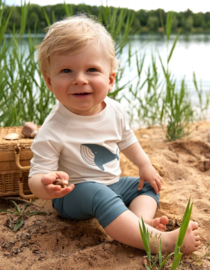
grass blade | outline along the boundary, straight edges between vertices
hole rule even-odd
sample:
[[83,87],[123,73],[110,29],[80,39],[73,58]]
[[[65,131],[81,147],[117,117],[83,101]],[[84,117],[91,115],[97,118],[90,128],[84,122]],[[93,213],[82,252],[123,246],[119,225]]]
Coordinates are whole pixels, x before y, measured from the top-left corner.
[[176,270],[178,266],[182,256],[182,253],[179,252],[176,256],[174,260],[172,265],[171,270]]
[[180,228],[176,244],[174,254],[175,258],[176,257],[180,250],[183,243],[184,239],[189,223],[192,211],[193,204],[191,204],[190,198],[189,200],[184,214],[184,215]]
[[15,206],[17,210],[18,215],[20,215],[20,209],[16,202],[14,201],[12,201]]
[[150,247],[147,241],[147,240],[144,229],[144,225],[142,222],[142,228],[139,221],[139,227],[141,235],[142,240],[145,250],[147,254],[150,252]]
[[166,32],[167,40],[171,39],[170,38],[171,32],[172,22],[173,16],[173,12],[171,11],[169,11],[167,15],[166,22]]
[[22,226],[24,222],[25,221],[21,218],[20,218],[15,225],[13,229],[13,231],[15,231],[19,230]]
[[163,32],[164,37],[165,35],[165,31],[163,22],[162,11],[163,10],[159,9],[159,14],[161,25]]
[[5,210],[0,210],[1,213],[9,213],[14,214],[14,212],[13,211]]
[[161,239],[160,237],[159,250],[159,265],[163,264],[162,263],[162,257],[161,244]]
[[181,28],[178,32],[174,41],[170,52],[167,60],[167,62],[168,64],[172,56],[174,50],[179,37],[179,35],[181,31]]

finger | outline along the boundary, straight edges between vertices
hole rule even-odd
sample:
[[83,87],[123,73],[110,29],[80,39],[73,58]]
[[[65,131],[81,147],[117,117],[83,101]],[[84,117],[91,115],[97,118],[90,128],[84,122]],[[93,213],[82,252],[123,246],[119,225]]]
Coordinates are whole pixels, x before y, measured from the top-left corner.
[[41,179],[42,184],[47,185],[51,184],[56,180],[57,176],[55,173],[49,173],[44,175],[43,175]]
[[163,181],[161,176],[159,174],[158,177],[159,178],[161,183],[163,182],[161,181]]
[[74,188],[76,186],[73,185],[68,186],[70,187],[63,188],[59,191],[55,191],[54,194],[56,198],[65,196],[66,195],[71,192]]
[[161,179],[158,178],[156,182],[157,187],[158,191],[158,194],[160,192],[162,184]]
[[49,185],[45,185],[46,190],[51,193],[59,191],[61,191],[62,187],[60,185],[48,184]]
[[59,179],[60,178],[62,180],[67,180],[68,182],[69,178],[69,175],[67,173],[60,171],[56,172],[56,173]]
[[59,185],[63,188],[67,186],[68,182],[67,180],[56,179],[53,183],[55,185]]
[[61,179],[63,181],[64,185],[67,185],[68,183],[69,175],[64,172],[51,172],[53,173],[48,173],[42,176],[41,180],[42,184],[46,185],[51,184],[57,180],[57,179]]
[[156,194],[160,193],[159,192],[158,186],[156,181],[155,181],[151,183],[150,183]]
[[141,190],[143,188],[145,180],[144,182],[144,179],[140,179],[138,186],[138,190]]

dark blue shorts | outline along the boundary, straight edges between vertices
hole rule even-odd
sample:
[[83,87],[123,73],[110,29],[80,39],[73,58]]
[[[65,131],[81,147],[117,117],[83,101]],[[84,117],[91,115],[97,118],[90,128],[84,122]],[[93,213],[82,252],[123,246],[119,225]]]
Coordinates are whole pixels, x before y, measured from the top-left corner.
[[102,226],[104,228],[112,222],[116,218],[122,213],[127,210],[130,203],[138,196],[143,195],[147,195],[152,197],[159,205],[159,194],[155,194],[154,190],[148,182],[145,182],[143,189],[139,191],[138,189],[139,178],[135,177],[122,177],[118,182],[108,186],[95,182],[85,182],[76,184],[74,190],[62,198],[52,199],[53,206],[62,216],[71,220],[83,220],[93,218],[97,218],[99,222]]

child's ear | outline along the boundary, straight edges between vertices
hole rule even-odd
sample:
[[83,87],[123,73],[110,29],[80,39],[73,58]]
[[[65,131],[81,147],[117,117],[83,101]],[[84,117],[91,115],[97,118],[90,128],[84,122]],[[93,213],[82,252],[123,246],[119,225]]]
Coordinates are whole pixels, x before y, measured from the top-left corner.
[[44,72],[43,76],[46,84],[48,88],[52,93],[53,91],[51,81],[51,79],[47,72],[48,71],[44,71]]
[[114,85],[116,74],[115,72],[114,72],[110,74],[109,79],[109,91],[111,91]]

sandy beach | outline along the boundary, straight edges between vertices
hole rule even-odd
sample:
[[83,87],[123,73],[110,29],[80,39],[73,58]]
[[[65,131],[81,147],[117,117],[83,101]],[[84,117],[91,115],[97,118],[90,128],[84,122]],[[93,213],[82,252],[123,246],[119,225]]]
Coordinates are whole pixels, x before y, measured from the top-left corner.
[[[49,214],[44,216],[36,215],[27,218],[23,227],[18,232],[13,232],[11,228],[14,224],[16,218],[10,214],[0,214],[0,270],[35,270],[40,269],[45,270],[96,269],[100,270],[111,269],[117,270],[128,269],[145,269],[144,264],[146,260],[144,251],[126,246],[115,241],[107,235],[96,219],[85,221],[69,221],[61,217],[52,207],[50,201],[35,200],[36,206],[31,207],[31,211],[40,211],[39,206]],[[179,269],[210,269],[210,151],[210,122],[205,121],[192,124],[190,135],[174,142],[167,142],[163,130],[159,127],[152,127],[136,130],[135,133],[141,145],[150,158],[152,163],[163,179],[162,189],[160,193],[160,205],[155,216],[167,215],[170,221],[167,230],[175,229],[180,225],[189,197],[193,203],[193,209],[191,219],[198,222],[201,239],[201,245],[198,251],[189,256],[183,256]],[[138,169],[120,153],[122,176],[138,176]],[[7,200],[0,198],[0,209],[7,209],[12,204]],[[170,269],[170,260],[163,269]],[[22,208],[23,203],[16,201]]]

